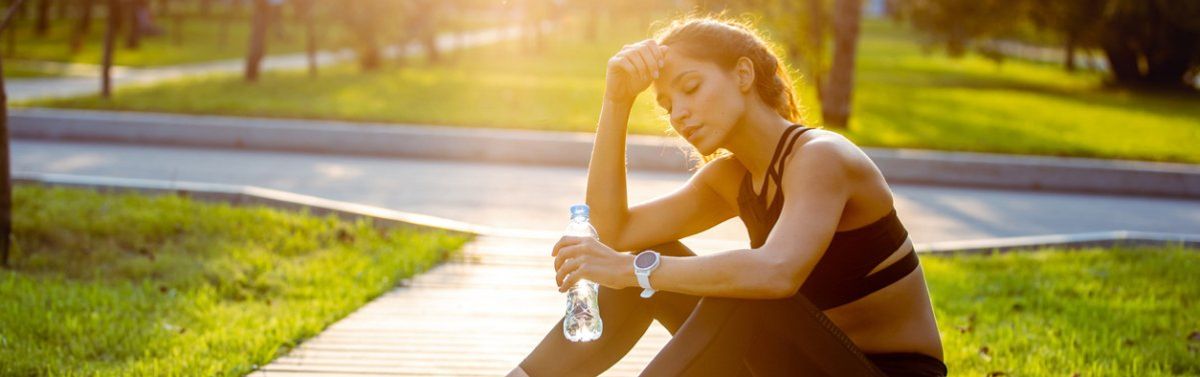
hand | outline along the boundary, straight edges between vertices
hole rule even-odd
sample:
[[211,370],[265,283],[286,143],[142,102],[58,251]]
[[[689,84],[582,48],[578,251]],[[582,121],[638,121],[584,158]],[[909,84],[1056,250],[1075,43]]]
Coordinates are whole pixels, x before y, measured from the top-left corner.
[[614,289],[621,289],[629,286],[629,281],[633,279],[632,254],[618,252],[605,245],[593,237],[564,236],[555,245],[551,255],[555,257],[555,268],[557,272],[556,281],[559,287],[559,292],[565,292],[580,279],[586,279]]
[[668,47],[659,45],[652,39],[647,39],[634,44],[626,45],[616,54],[608,60],[606,74],[606,87],[605,98],[622,103],[630,103],[658,77],[660,68],[663,67]]

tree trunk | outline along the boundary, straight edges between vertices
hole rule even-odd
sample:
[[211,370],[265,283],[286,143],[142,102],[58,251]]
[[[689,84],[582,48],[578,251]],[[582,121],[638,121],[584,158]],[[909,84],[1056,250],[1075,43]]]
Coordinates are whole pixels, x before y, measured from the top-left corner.
[[[0,267],[9,268],[9,258],[12,221],[12,191],[10,165],[10,153],[8,123],[8,103],[2,74],[0,74]],[[0,58],[0,73],[3,69],[2,56]]]
[[259,73],[262,58],[265,54],[266,44],[266,36],[268,31],[270,19],[270,6],[266,0],[254,0],[254,5],[250,37],[245,70],[245,80],[252,83],[257,81]]
[[1114,81],[1121,84],[1130,84],[1138,81],[1141,75],[1138,65],[1138,56],[1135,50],[1130,46],[1128,41],[1122,36],[1111,36],[1103,43],[1103,49],[1109,64],[1110,72]]
[[147,0],[130,0],[129,9],[127,14],[129,18],[128,22],[129,28],[127,32],[126,48],[137,50],[140,46],[140,42],[143,31],[146,27],[142,14],[146,10],[147,4]]
[[824,72],[822,66],[824,59],[825,27],[824,20],[825,20],[823,0],[808,0],[809,24],[808,42],[811,53],[807,55],[808,68],[810,80],[815,87],[819,99],[823,99],[825,95],[823,91],[824,85],[822,80]]
[[93,14],[93,0],[82,0],[81,5],[80,17],[71,38],[70,47],[72,54],[76,54],[81,51],[89,33]]
[[[12,221],[12,191],[10,165],[10,155],[7,108],[8,104],[4,81],[4,75],[0,73],[0,267],[8,268],[10,248]],[[13,16],[25,0],[15,0],[9,7],[0,21],[0,34],[6,30]],[[0,56],[0,72],[3,72],[2,56]]]
[[1076,36],[1073,34],[1069,34],[1066,39],[1064,50],[1065,54],[1064,58],[1065,68],[1066,72],[1074,72],[1076,69]]
[[849,122],[851,106],[857,38],[859,33],[861,12],[861,0],[836,0],[834,20],[834,53],[828,83],[826,89],[827,96],[822,99],[822,109],[824,124],[834,128],[846,128]]
[[295,0],[296,10],[301,22],[305,23],[305,32],[306,52],[308,72],[310,78],[316,78],[318,74],[317,47],[317,43],[315,26],[314,0]]
[[1186,74],[1192,66],[1193,56],[1200,58],[1200,54],[1196,53],[1197,46],[1200,46],[1200,35],[1180,28],[1168,27],[1156,36],[1153,50],[1148,50],[1144,52],[1147,57],[1147,69],[1144,76],[1145,82],[1153,86],[1167,88],[1176,88],[1191,87],[1191,84],[1184,81]]
[[34,27],[36,37],[44,37],[48,34],[50,26],[49,21],[50,16],[51,0],[41,0],[38,4],[36,15],[35,28]]
[[120,21],[118,16],[122,10],[120,6],[120,0],[108,0],[108,11],[107,24],[104,42],[102,61],[101,90],[101,96],[106,99],[111,98],[111,70],[113,63],[113,54],[117,31]]

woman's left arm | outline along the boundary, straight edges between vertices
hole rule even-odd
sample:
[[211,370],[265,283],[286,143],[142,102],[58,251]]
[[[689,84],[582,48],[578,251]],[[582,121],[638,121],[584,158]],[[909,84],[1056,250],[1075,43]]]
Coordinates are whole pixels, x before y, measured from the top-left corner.
[[[663,256],[659,267],[651,274],[650,283],[655,289],[702,296],[767,299],[787,297],[795,294],[823,254],[834,234],[849,195],[846,161],[835,141],[813,140],[805,145],[784,168],[782,179],[785,200],[780,216],[764,244],[759,249],[741,249],[688,257]],[[564,237],[554,247],[555,264],[560,291],[564,291],[579,279],[588,279],[616,289],[638,286],[632,265],[633,254],[615,251],[596,241],[578,237]]]

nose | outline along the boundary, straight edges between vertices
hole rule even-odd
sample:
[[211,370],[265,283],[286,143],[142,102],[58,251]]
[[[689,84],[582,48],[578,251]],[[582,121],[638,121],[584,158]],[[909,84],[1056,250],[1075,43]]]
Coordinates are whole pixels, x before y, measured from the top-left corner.
[[674,105],[670,117],[672,123],[677,126],[681,126],[685,123],[682,122],[690,116],[690,110],[683,106]]

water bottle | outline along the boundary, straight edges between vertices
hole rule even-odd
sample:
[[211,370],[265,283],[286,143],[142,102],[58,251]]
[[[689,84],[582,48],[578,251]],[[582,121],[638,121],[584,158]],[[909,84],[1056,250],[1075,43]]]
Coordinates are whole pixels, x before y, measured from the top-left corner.
[[[599,284],[585,279],[581,279],[568,289],[566,311],[563,323],[563,331],[566,338],[574,342],[583,342],[595,340],[601,336],[603,327],[598,304]],[[571,218],[564,235],[598,238],[597,232],[588,221],[589,217],[589,208],[584,203],[570,207]]]

